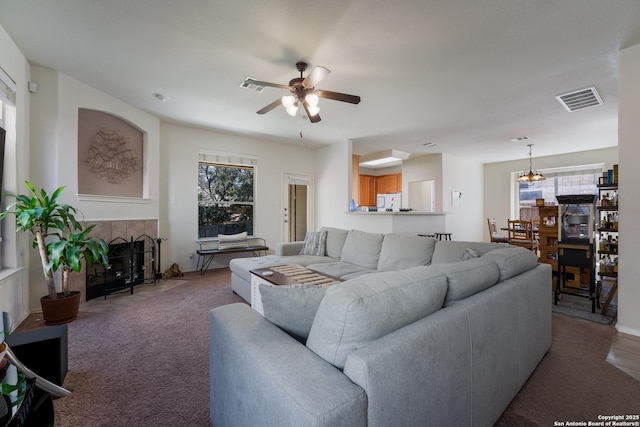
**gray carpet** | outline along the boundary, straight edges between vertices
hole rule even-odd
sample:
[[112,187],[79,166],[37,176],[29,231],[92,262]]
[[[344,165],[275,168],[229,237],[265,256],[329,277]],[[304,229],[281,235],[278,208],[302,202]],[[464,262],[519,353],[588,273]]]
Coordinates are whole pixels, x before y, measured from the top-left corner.
[[596,307],[595,314],[591,312],[592,303],[588,298],[580,297],[562,293],[557,305],[552,305],[552,311],[556,313],[608,325],[612,324],[616,318],[617,314],[617,305],[610,305],[607,310],[606,315],[601,315],[601,309]]
[[[229,289],[229,270],[210,271],[204,276],[188,273],[182,284],[142,300],[123,294],[121,305],[109,300],[111,307],[108,311],[82,310],[77,320],[69,324],[69,371],[63,385],[73,391],[73,395],[55,401],[55,425],[64,427],[109,426],[163,427],[168,426],[212,427],[209,418],[209,311],[212,307],[242,301]],[[553,314],[553,343],[550,350],[497,423],[497,427],[532,426],[550,426],[559,420],[597,420],[598,414],[637,414],[639,410],[640,383],[607,362],[606,358],[615,331],[613,327],[562,315]]]
[[185,277],[184,284],[137,301],[130,294],[110,298],[124,298],[128,303],[103,312],[81,310],[77,320],[69,324],[69,370],[63,385],[72,390],[73,395],[55,401],[55,425],[67,427],[103,426],[111,427],[209,426],[209,310],[217,306],[242,301],[228,286],[229,270],[209,272],[205,276]]

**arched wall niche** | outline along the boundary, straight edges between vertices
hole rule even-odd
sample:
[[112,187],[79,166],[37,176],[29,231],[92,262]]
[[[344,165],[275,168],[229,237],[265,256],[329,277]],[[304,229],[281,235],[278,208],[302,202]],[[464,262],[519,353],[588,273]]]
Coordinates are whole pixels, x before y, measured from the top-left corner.
[[138,198],[144,198],[144,132],[134,125],[122,118],[106,112],[83,108],[78,108],[78,193],[82,195],[89,195],[115,197]]

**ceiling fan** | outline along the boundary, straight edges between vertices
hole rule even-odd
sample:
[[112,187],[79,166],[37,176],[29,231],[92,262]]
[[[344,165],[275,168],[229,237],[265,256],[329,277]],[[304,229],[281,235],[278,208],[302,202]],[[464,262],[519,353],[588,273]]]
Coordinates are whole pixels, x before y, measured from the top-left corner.
[[300,73],[300,77],[290,80],[289,85],[266,82],[248,78],[242,83],[260,86],[266,86],[289,90],[291,94],[278,99],[265,107],[257,111],[257,114],[264,114],[274,109],[280,105],[284,106],[290,115],[295,116],[299,105],[301,103],[311,123],[315,123],[320,121],[318,102],[322,98],[357,104],[361,101],[359,96],[323,90],[315,89],[316,85],[327,76],[331,72],[327,68],[320,66],[315,66],[304,79],[303,74],[309,64],[301,61],[296,63],[296,67]]

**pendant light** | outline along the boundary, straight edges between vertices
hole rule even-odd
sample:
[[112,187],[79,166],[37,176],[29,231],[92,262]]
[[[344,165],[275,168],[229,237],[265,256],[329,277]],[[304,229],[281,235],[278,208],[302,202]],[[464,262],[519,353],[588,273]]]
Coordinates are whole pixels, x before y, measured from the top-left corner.
[[532,157],[531,148],[533,144],[528,144],[529,150],[529,159],[530,167],[528,172],[522,172],[517,179],[518,182],[532,182],[544,179],[542,174],[538,171],[532,170]]

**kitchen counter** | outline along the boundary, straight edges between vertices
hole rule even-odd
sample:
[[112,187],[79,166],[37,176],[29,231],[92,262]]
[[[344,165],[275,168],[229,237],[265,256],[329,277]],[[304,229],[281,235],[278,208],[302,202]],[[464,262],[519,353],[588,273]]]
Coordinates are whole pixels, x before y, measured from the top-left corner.
[[359,215],[445,215],[449,212],[432,212],[410,211],[371,211],[367,212],[361,211],[357,211],[353,212],[347,212],[348,214]]
[[355,228],[367,231],[385,233],[391,232],[410,235],[442,233],[447,232],[445,222],[448,212],[426,212],[414,211],[392,212],[383,211],[367,212],[358,211],[354,212],[346,212],[352,220],[348,222]]

